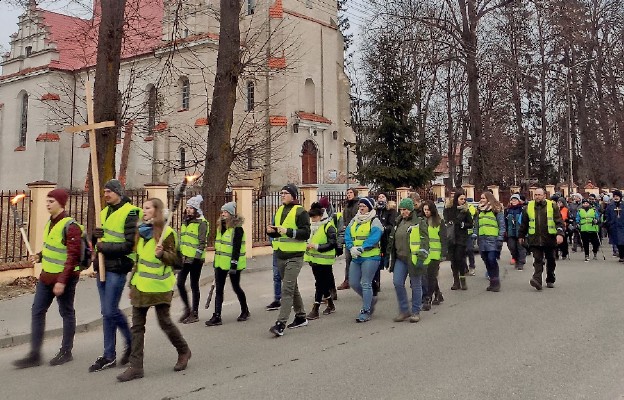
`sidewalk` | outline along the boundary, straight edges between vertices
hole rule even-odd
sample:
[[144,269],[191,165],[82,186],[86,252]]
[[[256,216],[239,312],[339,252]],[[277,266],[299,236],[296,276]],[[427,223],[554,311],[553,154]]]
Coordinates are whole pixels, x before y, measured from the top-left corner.
[[[0,348],[21,345],[30,341],[31,322],[31,308],[33,301],[34,293],[7,300],[0,301]],[[77,325],[76,329],[77,333],[100,329],[101,323],[100,303],[95,278],[83,277],[78,284],[76,291],[75,304]],[[54,301],[47,312],[45,339],[62,335],[62,320],[58,312],[58,305]],[[270,270],[272,266],[272,255],[248,259],[246,273]],[[212,264],[206,264],[203,268],[200,286],[210,285],[213,278]],[[130,301],[125,290],[120,303],[120,307],[128,316],[131,311]]]

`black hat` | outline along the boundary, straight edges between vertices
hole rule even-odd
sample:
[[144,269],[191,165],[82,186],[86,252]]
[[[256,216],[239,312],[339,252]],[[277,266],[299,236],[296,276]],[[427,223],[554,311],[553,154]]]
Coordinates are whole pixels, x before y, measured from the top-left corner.
[[298,197],[298,189],[296,185],[290,183],[284,186],[283,186],[281,190],[284,190],[290,193],[294,199],[297,199]]
[[104,188],[109,190],[117,194],[121,197],[125,196],[125,191],[120,181],[116,179],[110,179],[104,186]]
[[613,192],[613,196],[617,196],[620,197],[621,200],[622,196],[622,192],[619,190],[614,190]]

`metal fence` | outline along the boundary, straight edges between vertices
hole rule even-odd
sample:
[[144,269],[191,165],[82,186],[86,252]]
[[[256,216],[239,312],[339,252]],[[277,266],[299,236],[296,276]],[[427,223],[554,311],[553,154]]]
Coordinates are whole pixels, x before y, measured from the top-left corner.
[[253,232],[252,239],[253,246],[262,246],[270,244],[269,239],[266,233],[266,226],[272,224],[273,224],[273,218],[277,210],[282,204],[280,192],[273,192],[253,191],[253,219],[252,228]]
[[[73,218],[79,223],[85,226],[88,226],[88,204],[89,192],[81,191],[72,191],[70,194],[66,208],[68,215]],[[147,199],[147,191],[144,189],[137,189],[135,190],[126,190],[126,196],[130,198],[130,202],[140,208]],[[107,206],[103,202],[102,207]]]
[[26,224],[25,229],[27,233],[30,225],[30,192],[21,190],[23,191],[0,191],[0,264],[18,262],[27,259],[27,250],[20,233],[19,228],[15,222],[11,202],[12,198],[23,193],[26,197],[18,203],[16,207],[22,219]]

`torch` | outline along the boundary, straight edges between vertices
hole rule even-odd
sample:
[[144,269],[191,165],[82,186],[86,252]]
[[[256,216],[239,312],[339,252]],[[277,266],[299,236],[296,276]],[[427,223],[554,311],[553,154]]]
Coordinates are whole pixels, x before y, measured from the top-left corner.
[[165,235],[166,228],[170,225],[173,215],[177,209],[185,193],[187,185],[195,180],[198,176],[186,176],[181,184],[175,194],[174,201],[172,208],[169,212],[166,222],[163,228],[163,231],[156,246],[162,245]]
[[14,197],[11,201],[11,205],[13,212],[14,220],[16,225],[19,229],[23,240],[26,246],[29,255],[35,255],[32,249],[25,231],[24,227],[24,223],[17,209],[17,203],[26,197],[25,194],[21,194]]

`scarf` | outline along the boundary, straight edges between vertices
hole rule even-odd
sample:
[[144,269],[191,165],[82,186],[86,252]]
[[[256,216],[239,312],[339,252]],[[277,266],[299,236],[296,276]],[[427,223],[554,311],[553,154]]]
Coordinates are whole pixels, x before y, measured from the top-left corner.
[[486,205],[479,205],[478,208],[481,212],[485,212],[492,211],[492,208],[490,204],[488,203],[484,204]]
[[144,223],[139,226],[139,234],[145,241],[152,239],[153,235],[153,225],[148,223]]
[[311,241],[312,238],[319,228],[325,225],[328,221],[329,217],[326,211],[325,211],[320,221],[315,222],[311,222],[311,231],[309,240]]
[[361,224],[369,221],[373,219],[376,215],[376,211],[374,209],[369,212],[365,214],[358,213],[354,218],[357,224]]

